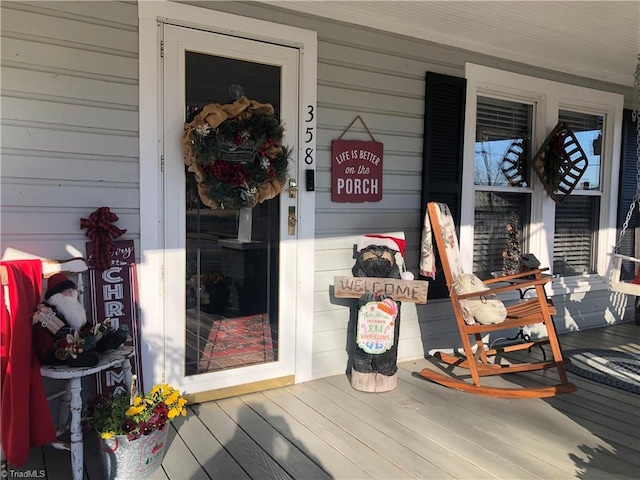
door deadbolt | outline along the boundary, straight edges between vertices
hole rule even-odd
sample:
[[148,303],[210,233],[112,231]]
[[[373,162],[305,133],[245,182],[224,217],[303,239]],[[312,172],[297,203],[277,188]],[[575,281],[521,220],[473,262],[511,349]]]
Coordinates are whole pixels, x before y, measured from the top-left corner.
[[289,206],[288,209],[288,235],[295,235],[296,233],[297,218],[296,217],[295,206]]

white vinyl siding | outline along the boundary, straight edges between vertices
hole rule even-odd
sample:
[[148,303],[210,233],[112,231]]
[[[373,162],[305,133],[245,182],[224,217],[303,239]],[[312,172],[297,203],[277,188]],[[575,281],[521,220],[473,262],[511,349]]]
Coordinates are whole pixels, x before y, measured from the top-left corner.
[[1,32],[2,42],[2,117],[1,148],[2,162],[1,221],[3,250],[9,247],[34,255],[53,258],[67,258],[71,255],[85,255],[86,237],[80,227],[80,218],[86,217],[97,208],[108,205],[119,217],[118,226],[127,230],[127,238],[139,238],[139,215],[137,10],[134,4],[119,2],[2,2]]

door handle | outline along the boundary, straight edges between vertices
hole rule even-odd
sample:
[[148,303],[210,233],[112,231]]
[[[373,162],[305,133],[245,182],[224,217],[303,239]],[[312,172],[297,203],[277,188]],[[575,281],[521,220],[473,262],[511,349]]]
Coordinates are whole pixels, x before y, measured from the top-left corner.
[[295,206],[289,206],[288,209],[288,235],[295,235],[296,233],[297,218],[296,217]]
[[298,187],[297,182],[295,179],[289,179],[289,188],[285,190],[289,192],[289,198],[297,198]]

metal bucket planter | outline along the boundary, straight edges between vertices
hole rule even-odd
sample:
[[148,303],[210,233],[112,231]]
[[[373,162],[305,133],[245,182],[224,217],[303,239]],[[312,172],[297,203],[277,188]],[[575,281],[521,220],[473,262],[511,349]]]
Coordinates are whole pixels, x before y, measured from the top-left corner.
[[100,453],[102,458],[105,480],[139,480],[149,478],[161,465],[165,452],[169,427],[167,425],[162,431],[156,430],[151,434],[132,441],[128,439],[126,435],[117,435],[108,439],[100,439]]

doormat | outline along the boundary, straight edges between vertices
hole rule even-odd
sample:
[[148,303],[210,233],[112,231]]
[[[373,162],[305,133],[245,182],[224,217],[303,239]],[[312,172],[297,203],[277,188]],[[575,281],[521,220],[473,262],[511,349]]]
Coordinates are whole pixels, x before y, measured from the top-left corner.
[[267,314],[258,314],[249,316],[230,318],[214,319],[206,344],[199,362],[199,373],[247,366],[274,361],[273,343],[269,318]]
[[610,350],[596,349],[575,349],[562,352],[572,361],[565,366],[566,370],[582,377],[617,388],[634,393],[640,393],[640,354]]

